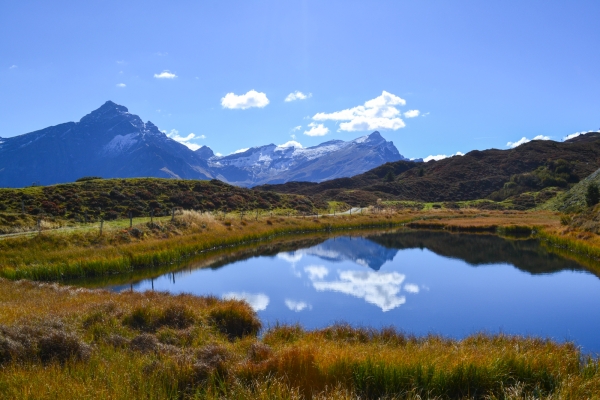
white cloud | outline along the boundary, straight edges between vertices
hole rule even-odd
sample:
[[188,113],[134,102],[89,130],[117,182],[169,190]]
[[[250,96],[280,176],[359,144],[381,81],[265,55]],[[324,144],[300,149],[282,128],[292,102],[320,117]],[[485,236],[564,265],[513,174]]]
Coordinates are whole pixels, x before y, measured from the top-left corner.
[[203,135],[198,136],[193,133],[191,133],[185,137],[180,136],[178,130],[173,129],[168,133],[163,131],[168,137],[186,146],[194,151],[200,148],[202,146],[190,142],[191,140],[204,139],[207,137]]
[[420,115],[420,111],[418,110],[409,110],[403,114],[405,118],[412,118],[417,117]]
[[304,268],[304,270],[308,275],[311,280],[319,279],[323,279],[325,277],[329,274],[329,270],[324,266],[312,265]]
[[237,154],[245,152],[251,148],[241,148],[243,149],[239,149],[231,153],[232,154]]
[[118,83],[117,85],[116,83],[116,86],[121,88],[126,87],[126,84],[122,83]]
[[287,102],[291,102],[297,100],[304,100],[309,98],[312,97],[312,93],[305,94],[299,91],[294,91],[296,92],[291,93],[286,97],[284,101]]
[[405,291],[409,293],[413,293],[415,294],[419,293],[419,286],[414,284],[410,284],[408,283],[404,285],[404,291]]
[[582,132],[578,132],[571,134],[564,137],[563,136],[563,141],[569,140],[579,136],[585,133]]
[[154,78],[163,79],[173,79],[177,77],[177,75],[167,70],[166,70],[158,74],[154,74]]
[[293,128],[292,131],[293,132],[298,131],[302,129],[302,126],[297,126]]
[[425,117],[429,115],[431,113],[429,112],[421,114],[422,117]]
[[14,64],[10,66],[9,69],[14,69],[18,68],[16,64],[15,66]]
[[233,299],[246,301],[253,309],[255,311],[262,311],[266,309],[268,305],[270,300],[268,296],[262,293],[255,294],[244,292],[230,292],[224,294],[221,298],[228,300]]
[[447,155],[430,155],[424,158],[423,160],[424,162],[428,162],[432,160],[438,161],[449,157],[459,156],[463,156],[465,154],[460,151],[456,153],[449,156]]
[[369,271],[340,271],[338,281],[313,281],[313,287],[318,291],[333,291],[348,294],[358,298],[362,298],[367,302],[376,305],[385,312],[394,309],[406,302],[405,296],[398,296],[403,280],[404,282],[405,276],[396,272],[386,273],[381,273]]
[[215,156],[220,157],[224,156],[222,154],[222,153],[217,152],[216,151]]
[[124,65],[127,63],[123,60],[117,60],[116,63],[120,65]]
[[246,94],[240,95],[236,95],[233,93],[227,93],[221,100],[221,104],[223,108],[232,109],[246,109],[254,107],[262,108],[269,104],[269,101],[265,93],[254,91],[256,90],[249,90]]
[[521,145],[529,142],[532,140],[550,140],[550,137],[541,135],[538,135],[532,139],[528,139],[525,137],[523,137],[519,140],[515,142],[507,142],[506,146],[511,148],[515,148]]
[[312,307],[305,302],[301,301],[296,301],[288,299],[285,300],[285,305],[292,311],[299,312],[307,308],[312,309]]
[[299,142],[292,140],[287,142],[277,146],[277,147],[282,148],[292,147],[297,148],[303,148],[303,146]]
[[388,92],[383,91],[381,95],[364,103],[363,105],[331,113],[317,113],[311,119],[318,121],[324,121],[328,120],[339,121],[347,121],[339,124],[339,131],[355,131],[385,129],[396,130],[405,127],[404,121],[399,117],[401,113],[395,106],[402,106],[406,104],[405,100]]
[[351,132],[355,131],[390,130],[396,130],[405,127],[405,123],[399,118],[384,118],[362,117],[358,117],[348,122],[340,123],[340,131],[346,131]]
[[322,136],[326,135],[329,131],[329,129],[322,124],[311,123],[307,125],[311,128],[307,131],[304,131],[304,134],[310,136]]
[[563,138],[563,141],[569,140],[584,134],[592,132],[598,132],[596,131],[590,130],[586,132],[578,132],[568,135]]

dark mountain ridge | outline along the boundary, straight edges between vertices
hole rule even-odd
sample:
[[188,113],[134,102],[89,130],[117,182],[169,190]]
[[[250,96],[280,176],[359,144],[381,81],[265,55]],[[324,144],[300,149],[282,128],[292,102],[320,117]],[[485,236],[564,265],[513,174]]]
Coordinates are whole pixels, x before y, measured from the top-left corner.
[[483,151],[475,150],[463,155],[425,163],[417,163],[406,161],[387,163],[362,174],[349,178],[336,179],[322,183],[300,182],[292,182],[281,185],[263,185],[256,189],[307,195],[319,199],[346,201],[351,205],[372,204],[379,198],[393,200],[417,200],[430,202],[471,200],[487,198],[501,200],[527,192],[538,191],[548,187],[567,188],[590,174],[600,167],[600,133],[592,132],[564,142],[546,141],[532,141],[513,149],[503,150],[492,149]]

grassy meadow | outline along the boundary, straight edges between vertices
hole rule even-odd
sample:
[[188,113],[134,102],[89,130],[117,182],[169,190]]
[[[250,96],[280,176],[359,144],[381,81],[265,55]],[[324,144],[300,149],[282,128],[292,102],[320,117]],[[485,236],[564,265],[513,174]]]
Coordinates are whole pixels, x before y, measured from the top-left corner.
[[[434,335],[418,337],[391,329],[376,330],[339,324],[316,330],[306,330],[299,326],[263,327],[254,311],[242,301],[152,292],[111,292],[64,285],[69,282],[81,282],[92,277],[110,280],[154,271],[159,275],[201,256],[199,265],[229,260],[228,249],[235,248],[239,254],[264,249],[279,252],[295,241],[313,241],[334,231],[405,226],[415,228],[508,234],[532,231],[560,254],[592,260],[600,256],[600,241],[592,229],[585,230],[576,218],[549,211],[482,210],[474,207],[400,207],[383,205],[349,215],[303,215],[284,208],[260,213],[180,211],[172,221],[171,216],[134,219],[132,228],[127,220],[105,221],[101,234],[98,224],[71,223],[70,230],[51,225],[34,234],[0,239],[0,398],[123,399],[139,398],[274,399],[326,399],[561,399],[600,398],[600,374],[598,360],[582,354],[575,344],[519,336],[476,334],[458,341]],[[343,203],[329,203],[329,208],[344,209]]]
[[128,292],[116,293],[45,283],[0,279],[0,398],[120,399],[143,398],[271,399],[332,398],[447,399],[596,398],[600,390],[600,374],[597,361],[583,356],[572,343],[561,344],[534,338],[477,334],[459,341],[435,336],[416,337],[390,329],[354,328],[340,324],[319,330],[307,331],[298,326],[276,326],[264,328],[259,336],[260,322],[247,303],[231,300],[150,292]]

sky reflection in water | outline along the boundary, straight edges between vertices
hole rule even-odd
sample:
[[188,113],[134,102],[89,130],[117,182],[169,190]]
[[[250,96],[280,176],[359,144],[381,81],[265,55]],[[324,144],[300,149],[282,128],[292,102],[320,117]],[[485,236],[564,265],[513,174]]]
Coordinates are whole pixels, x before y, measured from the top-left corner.
[[548,253],[533,240],[509,241],[495,236],[453,235],[442,233],[409,233],[403,232],[364,238],[338,237],[309,248],[239,261],[217,269],[201,269],[181,272],[166,276],[133,284],[134,290],[158,290],[176,293],[212,294],[222,298],[245,299],[256,311],[265,323],[299,323],[308,328],[324,327],[338,320],[357,325],[379,327],[392,325],[408,332],[419,334],[436,333],[456,337],[482,331],[551,337],[557,340],[573,340],[587,351],[600,352],[600,280],[573,262]]

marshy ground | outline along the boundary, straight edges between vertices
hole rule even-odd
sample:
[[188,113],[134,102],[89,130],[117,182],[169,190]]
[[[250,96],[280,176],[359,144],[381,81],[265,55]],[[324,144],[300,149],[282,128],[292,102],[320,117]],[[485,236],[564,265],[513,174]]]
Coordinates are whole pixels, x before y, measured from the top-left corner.
[[185,212],[174,219],[148,221],[129,227],[107,225],[101,236],[96,229],[77,231],[46,231],[31,237],[1,239],[0,243],[0,336],[0,397],[9,398],[460,398],[498,399],[503,398],[600,398],[600,376],[597,359],[584,356],[573,343],[557,343],[536,338],[479,334],[458,341],[436,336],[415,337],[392,329],[374,330],[340,324],[310,332],[298,326],[261,327],[258,317],[246,303],[230,300],[150,292],[143,293],[90,290],[57,283],[39,283],[31,280],[58,280],[129,272],[150,267],[165,267],[216,247],[273,240],[277,238],[340,229],[409,225],[452,230],[516,232],[532,228],[554,241],[562,240],[562,251],[598,249],[596,233],[580,230],[555,212],[436,210],[381,210],[377,212],[321,218],[279,215],[258,218]]

